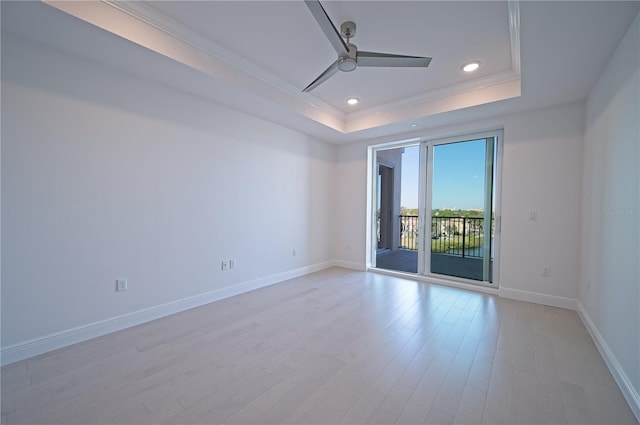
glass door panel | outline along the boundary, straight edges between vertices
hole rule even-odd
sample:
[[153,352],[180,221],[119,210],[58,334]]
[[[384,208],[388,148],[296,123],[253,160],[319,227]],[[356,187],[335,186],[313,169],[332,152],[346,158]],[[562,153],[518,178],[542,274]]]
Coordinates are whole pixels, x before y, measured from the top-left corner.
[[377,171],[376,186],[376,231],[377,243],[375,253],[375,264],[377,268],[412,273],[418,273],[419,228],[418,213],[420,164],[420,145],[414,145],[397,148],[378,150],[376,154],[376,165]]
[[430,212],[430,229],[429,273],[482,281],[492,282],[494,225],[495,209],[494,195],[495,151],[496,137],[486,138],[442,144],[433,144],[430,157],[431,172],[430,197]]

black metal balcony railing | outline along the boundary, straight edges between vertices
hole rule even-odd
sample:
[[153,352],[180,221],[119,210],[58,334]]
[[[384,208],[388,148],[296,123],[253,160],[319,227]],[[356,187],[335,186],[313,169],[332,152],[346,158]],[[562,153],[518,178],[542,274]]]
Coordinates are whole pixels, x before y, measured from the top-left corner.
[[419,227],[418,216],[410,215],[400,215],[400,249],[417,250],[418,248],[418,229]]
[[[431,252],[455,255],[465,257],[482,258],[484,249],[484,218],[468,217],[433,216],[431,223]],[[400,215],[400,249],[418,250],[418,216],[406,215]],[[493,235],[493,218],[490,234]]]

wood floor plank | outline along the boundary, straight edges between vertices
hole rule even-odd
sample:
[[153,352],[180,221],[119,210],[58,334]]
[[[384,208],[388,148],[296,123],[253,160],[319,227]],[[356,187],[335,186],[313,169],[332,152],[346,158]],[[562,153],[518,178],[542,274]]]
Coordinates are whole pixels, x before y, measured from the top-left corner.
[[407,402],[395,423],[400,424],[413,424],[424,423],[429,412],[452,363],[454,358],[453,354],[444,350],[440,350],[437,354],[422,378],[420,382]]
[[466,336],[463,341],[456,355],[445,379],[442,384],[433,404],[435,408],[451,417],[455,417],[459,405],[466,385],[467,379],[475,357],[479,341],[475,338]]
[[486,392],[470,386],[466,386],[463,392],[460,403],[453,421],[454,424],[468,424],[466,425],[479,424],[482,422],[482,418],[486,396]]

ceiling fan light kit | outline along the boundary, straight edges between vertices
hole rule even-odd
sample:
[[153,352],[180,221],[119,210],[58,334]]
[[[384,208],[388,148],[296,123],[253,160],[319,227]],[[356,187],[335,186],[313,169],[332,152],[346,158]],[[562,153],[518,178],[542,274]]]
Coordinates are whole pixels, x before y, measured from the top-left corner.
[[343,57],[345,58],[340,58],[338,64],[339,71],[350,72],[357,68],[357,62],[355,59],[348,57]]
[[371,67],[428,67],[433,58],[391,54],[372,52],[358,51],[357,46],[349,42],[356,34],[356,24],[350,20],[342,23],[339,33],[318,0],[305,0],[305,3],[330,42],[338,54],[336,61],[332,64],[302,91],[309,92],[327,80],[338,71],[349,72],[354,71],[358,66]]

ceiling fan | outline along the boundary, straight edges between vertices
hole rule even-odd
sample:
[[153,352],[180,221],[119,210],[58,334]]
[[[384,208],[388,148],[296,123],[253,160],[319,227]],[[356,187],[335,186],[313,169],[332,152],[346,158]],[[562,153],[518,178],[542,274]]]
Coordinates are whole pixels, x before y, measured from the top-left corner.
[[358,51],[356,45],[349,42],[355,35],[356,26],[354,22],[349,21],[342,23],[340,34],[318,0],[304,0],[307,6],[323,31],[338,54],[338,59],[302,91],[309,92],[327,80],[338,71],[351,72],[359,66],[368,67],[428,67],[433,58],[427,57],[408,56],[373,52]]

